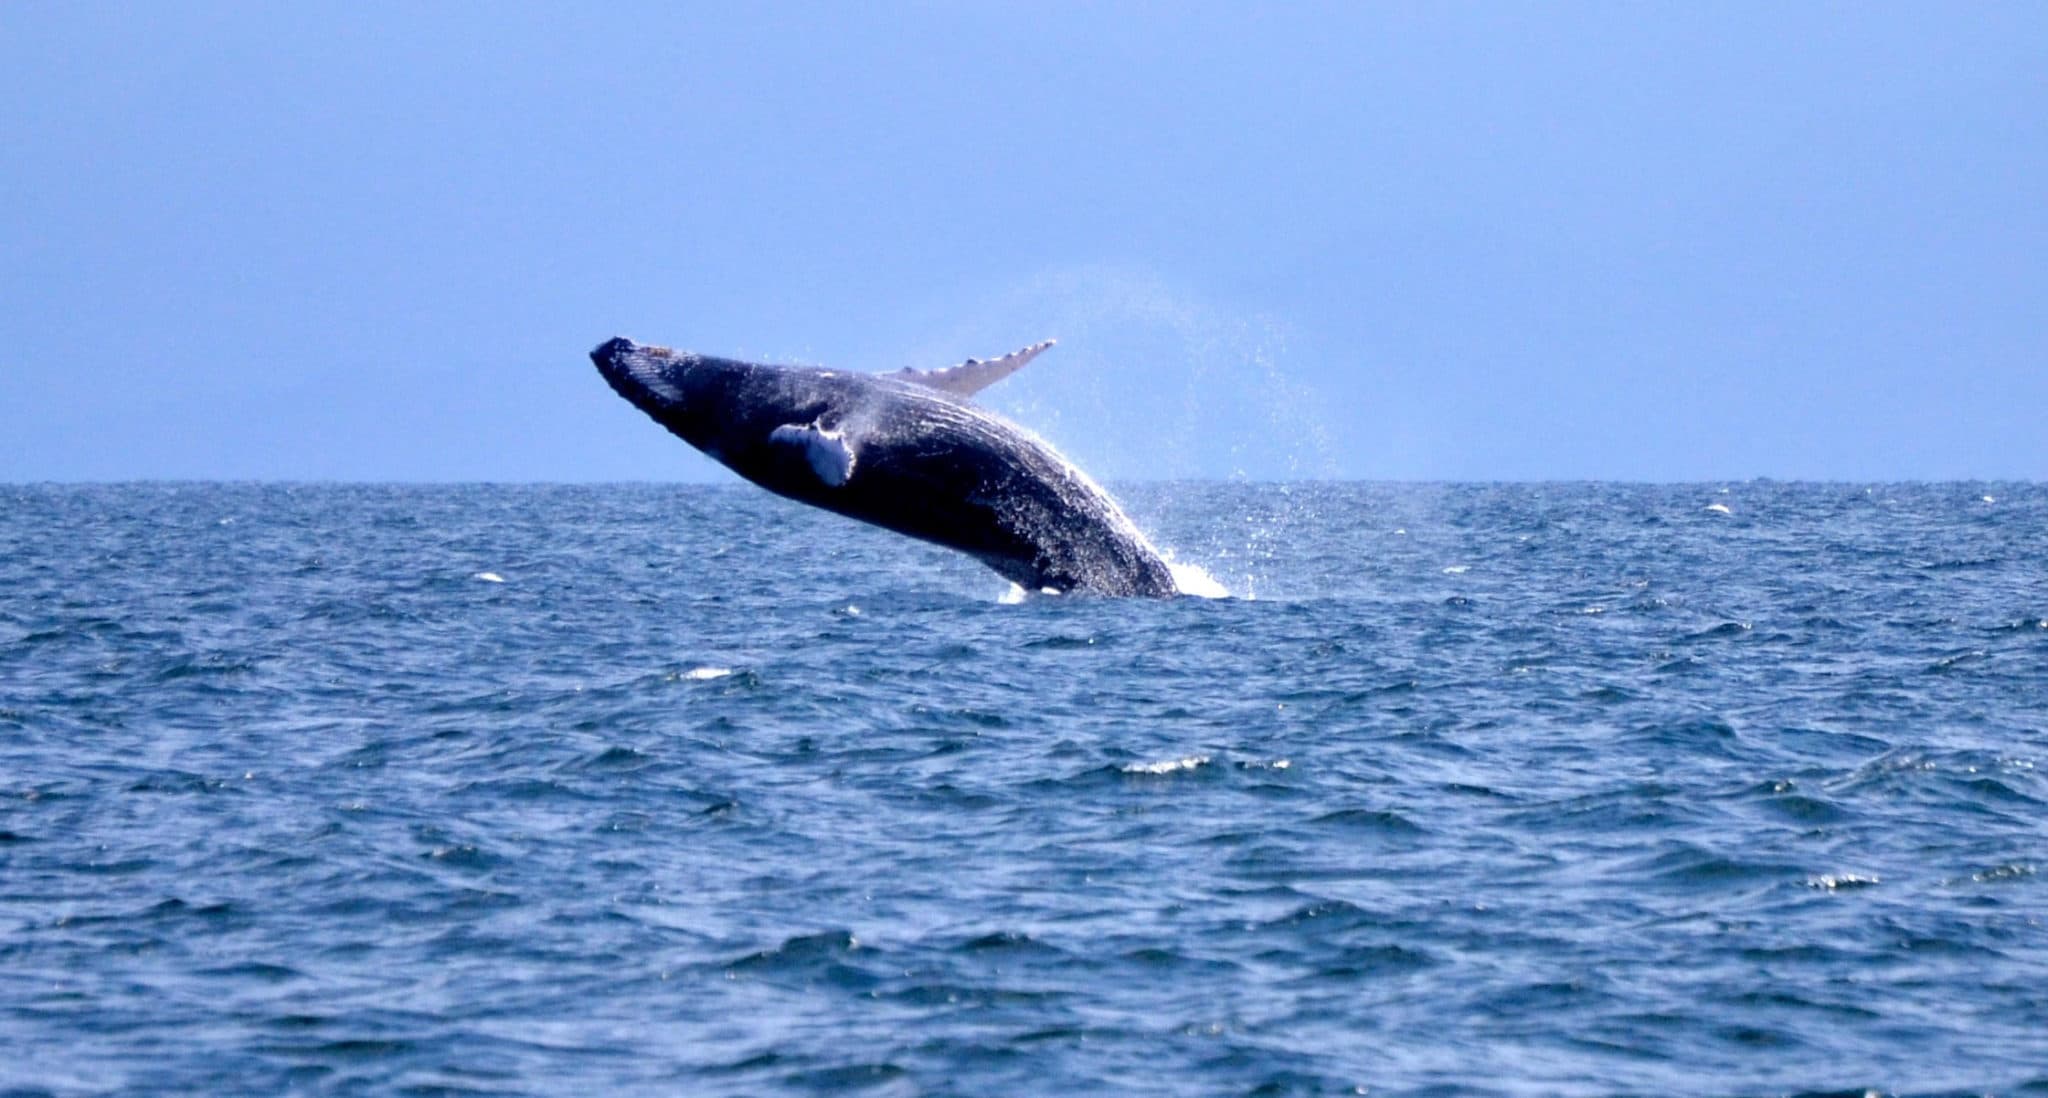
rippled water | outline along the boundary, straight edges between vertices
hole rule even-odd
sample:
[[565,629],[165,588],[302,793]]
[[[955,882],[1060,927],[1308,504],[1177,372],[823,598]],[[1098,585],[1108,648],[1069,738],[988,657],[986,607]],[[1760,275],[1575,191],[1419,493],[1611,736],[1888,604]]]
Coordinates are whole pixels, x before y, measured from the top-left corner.
[[51,1092],[1146,1094],[2048,1092],[2048,780],[2048,487],[2029,485],[1156,485],[1125,492],[1142,523],[1245,599],[1000,601],[1006,584],[971,562],[739,487],[0,486],[0,1091]]

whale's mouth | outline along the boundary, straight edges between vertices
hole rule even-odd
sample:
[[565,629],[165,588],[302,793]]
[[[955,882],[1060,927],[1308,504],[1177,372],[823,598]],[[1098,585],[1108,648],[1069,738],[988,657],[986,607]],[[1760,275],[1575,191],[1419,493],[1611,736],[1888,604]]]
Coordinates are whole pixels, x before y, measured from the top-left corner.
[[621,336],[604,342],[590,353],[590,358],[614,390],[638,407],[651,412],[674,409],[682,403],[685,397],[679,374],[694,356],[680,355],[666,347],[640,345]]

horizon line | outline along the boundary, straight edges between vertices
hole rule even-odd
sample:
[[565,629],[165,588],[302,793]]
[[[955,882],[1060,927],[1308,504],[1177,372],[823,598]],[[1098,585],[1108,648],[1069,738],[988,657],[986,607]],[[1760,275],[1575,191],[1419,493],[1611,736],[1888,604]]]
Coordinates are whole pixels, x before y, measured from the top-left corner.
[[[1103,478],[1112,485],[1230,484],[1284,486],[1309,485],[1404,485],[1411,486],[1552,485],[1725,486],[1739,484],[1836,486],[2013,484],[2034,486],[2048,484],[2048,478],[1996,476],[1867,479],[1758,475],[1738,477],[1673,479],[1572,477],[1503,478],[1365,477],[1241,478],[1237,477]],[[714,480],[564,480],[263,478],[105,478],[0,480],[0,485],[10,489],[58,487],[170,487],[193,486],[314,487],[634,487],[751,488],[751,483],[737,477]]]

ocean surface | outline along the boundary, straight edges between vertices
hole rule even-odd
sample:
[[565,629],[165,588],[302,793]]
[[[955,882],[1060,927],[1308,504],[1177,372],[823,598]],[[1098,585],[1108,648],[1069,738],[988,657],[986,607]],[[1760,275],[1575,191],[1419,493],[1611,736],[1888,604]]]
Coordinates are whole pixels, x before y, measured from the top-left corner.
[[1023,597],[974,562],[738,486],[0,486],[0,1094],[1159,1095],[2048,1094],[2048,485],[1732,483],[1691,485],[1141,484],[1119,490],[1143,527],[1234,595],[1161,601]]

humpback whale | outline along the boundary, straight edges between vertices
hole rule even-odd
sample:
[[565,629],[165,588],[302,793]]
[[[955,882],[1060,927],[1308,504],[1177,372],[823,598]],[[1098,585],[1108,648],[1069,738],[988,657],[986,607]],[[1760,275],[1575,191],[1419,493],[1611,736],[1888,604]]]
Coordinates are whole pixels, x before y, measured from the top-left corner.
[[1026,590],[1162,597],[1178,593],[1169,566],[1110,496],[1051,446],[971,401],[974,394],[1015,372],[1053,344],[1049,340],[992,360],[971,359],[950,368],[871,374],[743,362],[613,338],[589,355],[611,388],[668,430],[755,484],[782,496],[968,554]]

